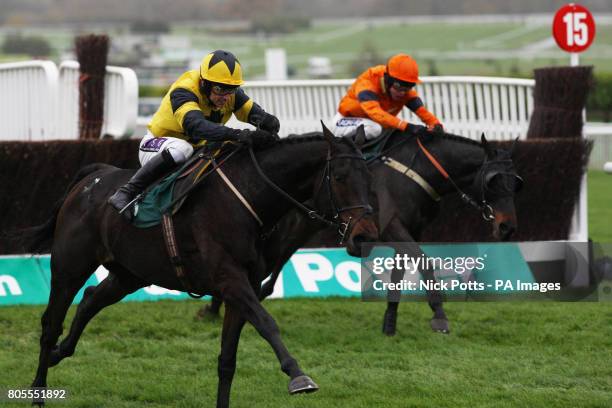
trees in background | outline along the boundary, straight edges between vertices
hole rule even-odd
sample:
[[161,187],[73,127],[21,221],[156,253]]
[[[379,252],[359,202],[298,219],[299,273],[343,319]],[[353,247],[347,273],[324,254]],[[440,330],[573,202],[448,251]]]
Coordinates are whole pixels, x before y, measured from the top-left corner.
[[34,57],[46,57],[51,55],[51,47],[47,40],[42,37],[32,36],[23,36],[20,34],[11,34],[6,37],[2,46],[2,52],[5,54],[17,54],[21,55],[25,54]]

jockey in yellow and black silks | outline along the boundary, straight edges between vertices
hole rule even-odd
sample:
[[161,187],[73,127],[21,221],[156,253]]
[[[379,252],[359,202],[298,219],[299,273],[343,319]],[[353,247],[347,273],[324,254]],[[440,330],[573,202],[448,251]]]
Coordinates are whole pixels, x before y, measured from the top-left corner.
[[[148,125],[148,131],[140,143],[139,159],[142,166],[127,183],[109,198],[108,202],[119,211],[123,209],[152,182],[177,164],[185,162],[193,153],[195,147],[199,147],[209,142],[235,141],[253,143],[274,138],[280,127],[277,117],[266,112],[247,95],[240,87],[244,82],[242,76],[242,68],[237,58],[230,52],[218,50],[205,56],[198,70],[187,71],[173,83],[163,99],[159,108]],[[256,126],[257,130],[242,130],[230,128],[224,125],[233,115],[239,120]],[[132,209],[127,209],[123,212],[129,220],[133,217]]]
[[352,136],[360,125],[364,125],[365,134],[367,139],[371,139],[380,135],[383,128],[395,128],[403,131],[410,127],[408,123],[397,116],[405,106],[414,112],[427,126],[429,130],[437,133],[443,131],[442,125],[435,115],[426,109],[423,102],[414,88],[416,84],[421,82],[418,76],[418,65],[413,58],[405,54],[398,54],[391,57],[385,65],[380,65],[369,68],[357,78],[339,104],[338,112],[333,121],[333,130],[336,136]]

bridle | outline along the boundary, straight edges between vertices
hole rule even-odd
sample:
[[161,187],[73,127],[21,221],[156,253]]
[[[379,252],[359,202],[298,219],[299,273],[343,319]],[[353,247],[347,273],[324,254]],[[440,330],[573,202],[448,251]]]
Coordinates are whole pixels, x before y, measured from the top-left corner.
[[364,203],[342,207],[338,208],[333,192],[331,181],[332,175],[332,168],[331,163],[336,159],[366,160],[362,154],[353,154],[345,153],[332,155],[331,145],[328,149],[325,168],[320,182],[312,200],[316,200],[325,182],[326,188],[332,212],[332,219],[329,219],[295,199],[268,178],[261,168],[254,153],[253,149],[249,146],[249,151],[254,167],[262,179],[273,189],[296,207],[306,214],[311,219],[320,221],[328,226],[332,226],[336,228],[340,238],[339,244],[343,243],[345,237],[353,222],[351,215],[348,220],[343,222],[341,218],[341,213],[355,209],[363,209],[362,213],[354,222],[357,222],[366,215],[371,214],[373,210],[369,203]]
[[327,191],[334,222],[339,226],[338,233],[340,237],[339,244],[343,244],[346,233],[349,231],[352,221],[352,216],[349,216],[347,221],[342,222],[340,215],[344,212],[356,209],[363,209],[363,213],[353,222],[357,223],[366,215],[372,214],[373,210],[369,203],[346,206],[338,208],[333,193],[331,183],[332,175],[333,177],[331,162],[337,159],[344,159],[361,160],[365,161],[365,157],[361,154],[352,154],[344,153],[333,156],[331,153],[331,149],[328,149],[327,161],[321,181],[312,200],[316,200],[322,187],[324,180],[326,180]]
[[479,169],[479,175],[475,178],[480,180],[480,201],[475,198],[461,189],[438,161],[423,145],[416,135],[418,144],[421,150],[442,176],[450,182],[453,187],[459,194],[462,200],[470,205],[480,211],[482,216],[485,221],[491,222],[495,219],[493,207],[486,201],[486,192],[492,192],[488,187],[488,182],[497,175],[502,174],[508,174],[513,176],[522,183],[522,179],[514,173],[498,171],[492,172],[486,170],[492,165],[500,163],[512,163],[512,159],[503,159],[489,160],[487,157]]
[[[522,179],[517,174],[506,172],[497,172],[493,173],[485,171],[486,168],[495,163],[502,162],[513,162],[509,159],[491,160],[485,159],[480,169],[480,200],[476,199],[471,195],[462,190],[435,157],[432,153],[427,150],[417,135],[415,135],[419,148],[444,179],[448,180],[459,195],[462,200],[479,211],[485,221],[491,222],[495,219],[493,207],[486,201],[486,192],[490,191],[487,187],[488,181],[498,174],[511,174],[515,177],[522,183]],[[368,162],[371,163],[378,159],[390,151],[396,149],[403,144],[408,142],[410,138],[405,139],[386,150],[369,159]]]

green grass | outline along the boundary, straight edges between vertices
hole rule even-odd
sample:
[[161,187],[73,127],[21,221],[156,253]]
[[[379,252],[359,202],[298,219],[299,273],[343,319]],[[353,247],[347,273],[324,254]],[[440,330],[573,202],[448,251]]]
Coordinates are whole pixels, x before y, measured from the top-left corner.
[[[401,305],[397,337],[388,338],[379,333],[384,304],[337,299],[266,301],[266,306],[279,323],[286,344],[305,370],[322,387],[318,393],[292,397],[286,391],[287,379],[280,370],[271,349],[249,325],[244,330],[238,354],[238,366],[232,394],[232,407],[352,407],[609,407],[612,403],[612,307],[607,303],[448,303],[447,308],[453,331],[449,336],[432,333],[428,327],[429,309],[424,303],[406,303]],[[49,387],[67,389],[70,394],[68,401],[48,405],[67,407],[192,407],[213,406],[216,393],[216,365],[220,339],[220,323],[195,322],[193,316],[200,302],[126,303],[113,306],[94,319],[86,331],[75,355],[49,371]],[[37,362],[40,306],[0,308],[0,385],[14,388],[25,387],[31,382]],[[23,404],[1,404],[7,407]]]
[[612,175],[604,173],[603,171],[589,171],[588,176],[588,207],[589,235],[592,240],[600,242],[612,243]]

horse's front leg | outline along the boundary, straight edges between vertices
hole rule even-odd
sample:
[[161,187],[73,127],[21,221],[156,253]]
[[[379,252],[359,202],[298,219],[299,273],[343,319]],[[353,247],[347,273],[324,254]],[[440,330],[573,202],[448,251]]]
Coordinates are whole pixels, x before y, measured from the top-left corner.
[[[385,230],[382,235],[383,241],[388,242],[401,242],[408,245],[408,255],[417,258],[425,255],[419,246],[414,240],[399,218],[394,217]],[[449,325],[443,306],[443,299],[440,292],[432,289],[426,291],[428,303],[434,314],[430,321],[430,325],[433,331],[447,334],[450,332]],[[397,311],[399,304],[399,295],[390,292],[387,308],[383,320],[383,332],[388,335],[394,335],[396,330]],[[435,280],[433,268],[421,269],[421,274],[425,280]],[[400,271],[394,271],[391,279],[395,282],[399,282],[402,276],[398,272]]]
[[280,332],[276,323],[272,317],[263,307],[258,299],[254,289],[247,280],[245,274],[230,280],[221,290],[225,305],[237,309],[240,313],[241,317],[253,325],[258,332],[272,347],[280,363],[282,371],[291,378],[288,388],[290,394],[315,391],[319,388],[310,377],[304,375],[297,362],[291,355],[282,341],[280,336]]

